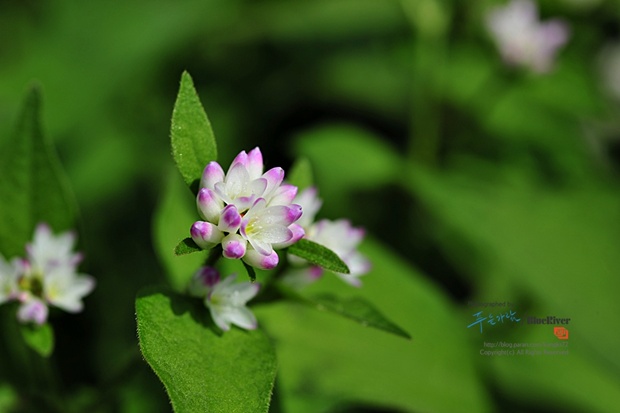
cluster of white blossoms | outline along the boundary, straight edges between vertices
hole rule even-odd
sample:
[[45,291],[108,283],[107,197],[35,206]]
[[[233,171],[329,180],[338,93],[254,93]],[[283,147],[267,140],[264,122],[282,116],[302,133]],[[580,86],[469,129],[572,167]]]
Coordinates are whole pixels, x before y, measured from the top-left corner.
[[[335,273],[343,280],[356,287],[361,286],[360,276],[368,272],[370,268],[369,262],[356,248],[365,235],[363,229],[353,227],[348,220],[321,220],[315,223],[315,217],[322,204],[314,187],[307,189],[299,194],[296,186],[284,182],[284,170],[277,167],[264,172],[263,157],[258,147],[247,153],[243,150],[235,158],[226,173],[217,162],[211,162],[205,167],[196,200],[199,213],[202,219],[193,224],[190,231],[193,240],[201,249],[211,249],[221,244],[222,256],[229,259],[241,259],[250,266],[268,270],[277,267],[281,258],[276,251],[289,246],[304,238],[322,245],[337,254],[350,270],[348,274]],[[221,329],[227,332],[232,324],[245,329],[255,329],[257,325],[256,317],[245,305],[259,292],[259,285],[251,282],[236,282],[236,275],[231,275],[222,280],[218,271],[214,267],[204,266],[195,273],[188,286],[188,294],[203,299],[215,323]],[[282,281],[294,287],[306,285],[322,276],[324,269],[295,256],[289,256],[288,261],[294,265],[286,271]]]
[[542,23],[539,19],[536,3],[530,0],[513,0],[504,6],[492,9],[486,16],[486,25],[502,56],[508,64],[525,67],[539,73],[547,72],[551,69],[557,50],[567,42],[569,35],[568,25],[559,19],[553,19]]
[[[365,232],[362,228],[353,227],[348,220],[342,219],[333,221],[324,219],[315,222],[316,215],[322,205],[322,201],[318,198],[316,188],[311,187],[301,192],[293,202],[302,206],[304,213],[297,223],[305,230],[305,238],[327,247],[337,254],[342,261],[347,265],[350,271],[348,274],[342,273],[334,273],[344,281],[353,286],[360,287],[362,283],[359,277],[370,271],[370,262],[356,249],[364,238]],[[318,266],[307,266],[290,270],[285,280],[290,285],[300,287],[315,281],[324,274],[324,270]],[[294,262],[303,263],[303,260],[291,257]]]
[[263,269],[274,269],[280,261],[276,250],[292,245],[304,236],[304,229],[295,222],[302,216],[302,209],[300,205],[292,203],[297,193],[297,187],[283,183],[284,173],[283,168],[275,167],[263,173],[263,157],[258,147],[247,153],[243,151],[237,154],[226,174],[217,162],[210,162],[204,169],[197,198],[197,207],[203,221],[196,221],[191,228],[191,237],[198,246],[204,249],[209,249],[221,243],[223,257],[231,259],[241,259],[249,265]]
[[14,258],[8,262],[0,254],[0,303],[17,300],[20,304],[17,314],[18,319],[22,322],[33,322],[40,325],[46,322],[49,310],[48,304],[72,313],[80,312],[83,308],[82,298],[91,292],[95,286],[95,280],[91,276],[77,273],[77,267],[82,259],[82,254],[72,252],[76,240],[75,234],[68,232],[55,236],[47,224],[39,224],[35,230],[33,242],[26,245],[26,258]]
[[236,275],[233,274],[222,280],[218,271],[212,267],[201,267],[194,275],[189,284],[188,291],[190,295],[203,299],[205,304],[209,309],[212,318],[216,325],[224,331],[228,331],[232,323],[241,328],[252,330],[257,327],[257,321],[253,313],[246,307],[246,303],[258,293],[260,285],[256,283],[248,282],[236,283]]

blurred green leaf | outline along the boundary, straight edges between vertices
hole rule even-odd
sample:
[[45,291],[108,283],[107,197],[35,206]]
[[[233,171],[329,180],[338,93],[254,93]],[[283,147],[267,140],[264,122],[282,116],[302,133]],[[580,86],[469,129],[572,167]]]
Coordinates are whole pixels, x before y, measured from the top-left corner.
[[8,384],[2,383],[0,385],[0,411],[5,411],[10,412],[15,410],[19,402],[19,398],[16,392]]
[[[570,329],[570,356],[562,361],[546,361],[547,370],[536,368],[539,374],[524,370],[523,363],[500,361],[487,365],[494,374],[501,374],[502,380],[495,381],[507,392],[518,398],[529,391],[539,393],[539,399],[551,404],[561,400],[569,405],[580,405],[586,411],[611,412],[620,402],[620,358],[615,348],[620,339],[620,332],[608,326],[601,309],[610,314],[620,313],[620,303],[616,297],[620,284],[616,269],[620,267],[620,256],[616,253],[619,243],[620,202],[617,187],[601,182],[592,181],[577,188],[549,191],[526,180],[499,180],[493,183],[474,178],[465,170],[439,174],[413,167],[409,176],[410,187],[438,220],[438,225],[450,227],[472,246],[481,263],[477,268],[471,268],[470,255],[454,255],[457,265],[477,272],[479,290],[486,294],[479,301],[503,299],[489,294],[505,291],[516,295],[515,302],[535,316],[555,315],[573,318]],[[527,375],[532,378],[526,386],[516,378]],[[450,239],[438,238],[441,243],[450,244],[455,238]],[[600,388],[616,390],[603,392]],[[520,334],[515,340],[523,341]],[[556,377],[566,378],[557,382]]]
[[32,87],[27,95],[17,125],[15,133],[4,145],[0,152],[0,220],[0,252],[8,257],[22,254],[24,246],[32,237],[36,225],[40,222],[47,222],[56,232],[71,228],[74,223],[76,211],[76,204],[52,144],[44,135],[41,124],[41,93],[37,87]]
[[192,238],[188,237],[178,243],[174,250],[175,255],[179,256],[184,255],[191,254],[197,252],[203,251],[193,240]]
[[[462,323],[457,308],[425,277],[386,247],[367,237],[360,251],[373,263],[372,271],[364,277],[364,287],[355,291],[357,295],[374,304],[392,318],[393,322],[407,330],[416,332],[414,341],[405,340],[392,334],[379,334],[372,329],[365,329],[343,318],[287,301],[267,306],[256,306],[254,310],[262,325],[276,341],[280,368],[279,380],[283,410],[299,413],[323,413],[336,411],[336,407],[349,400],[398,411],[425,411],[439,413],[461,413],[488,412],[492,410],[483,382],[474,365],[474,359],[479,357],[478,349],[468,342],[466,324]],[[321,294],[348,295],[351,287],[335,277],[324,277],[307,288],[307,295]]]
[[140,293],[136,301],[136,308],[138,332],[142,354],[165,386],[176,412],[267,412],[276,375],[276,360],[274,350],[269,339],[261,330],[245,331],[234,328],[220,335],[211,320],[208,311],[200,301],[177,295],[162,289],[148,289]]
[[309,262],[328,270],[340,273],[349,274],[350,272],[349,268],[335,252],[321,245],[306,239],[302,239],[297,242],[288,248],[288,252],[293,255],[303,258]]
[[323,206],[323,211],[329,210],[332,214],[349,216],[348,211],[355,207],[352,202],[347,202],[346,195],[357,190],[375,189],[393,181],[398,177],[403,162],[394,148],[374,134],[361,128],[349,125],[331,125],[321,127],[305,132],[298,136],[295,142],[295,153],[308,158],[314,167],[315,181],[320,190],[321,199],[330,200]]
[[409,339],[411,339],[411,335],[390,321],[368,301],[360,297],[355,297],[343,298],[327,293],[305,296],[297,293],[284,287],[280,287],[285,295],[285,296],[306,304],[321,311],[326,311],[337,314],[355,321],[361,325],[374,328]]
[[186,183],[194,193],[197,193],[198,187],[204,168],[209,162],[217,159],[217,150],[215,138],[209,121],[198,96],[191,77],[188,73],[183,72],[180,87],[174,107],[171,124],[171,138],[172,154],[178,168]]
[[[184,234],[188,234],[191,226],[197,216],[195,200],[191,193],[177,172],[171,169],[166,179],[163,194],[154,213],[153,230],[153,239],[159,259],[164,264],[169,281],[174,288],[179,291],[184,288],[191,277],[204,260],[204,254],[189,254],[196,251],[185,244],[190,244],[191,238],[184,240],[179,245],[179,238]],[[187,250],[187,254],[183,254],[183,250]]]
[[307,188],[312,186],[314,182],[311,162],[306,158],[298,158],[292,166],[288,174],[287,178],[287,182],[293,185],[298,187],[298,192],[300,192]]
[[27,345],[43,357],[48,357],[52,354],[54,347],[54,333],[52,327],[46,322],[45,324],[38,326],[30,324],[20,325],[20,329],[24,340]]

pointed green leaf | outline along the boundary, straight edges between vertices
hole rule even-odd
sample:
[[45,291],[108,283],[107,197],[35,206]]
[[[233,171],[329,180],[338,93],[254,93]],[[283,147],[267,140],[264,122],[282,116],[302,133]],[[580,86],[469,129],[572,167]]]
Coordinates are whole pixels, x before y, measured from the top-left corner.
[[246,331],[235,328],[223,333],[217,330],[210,318],[209,313],[201,301],[174,294],[165,290],[149,289],[138,295],[136,303],[137,324],[141,351],[144,357],[165,386],[175,412],[267,412],[276,375],[276,359],[275,352],[268,337],[260,330]]
[[313,178],[312,167],[310,161],[306,158],[299,158],[292,166],[287,176],[287,181],[291,184],[298,187],[299,191],[301,191],[307,188],[312,186],[314,182]]
[[48,357],[52,354],[54,346],[54,335],[52,327],[47,323],[40,326],[30,324],[24,325],[20,325],[20,329],[24,340],[27,345],[43,357]]
[[369,302],[363,298],[359,297],[342,298],[334,295],[325,293],[309,296],[305,296],[283,286],[279,286],[279,288],[285,296],[315,308],[322,311],[326,311],[337,314],[355,321],[361,325],[374,328],[409,339],[411,339],[410,334],[389,320]]
[[346,274],[350,273],[348,266],[342,261],[338,255],[331,250],[321,245],[306,239],[301,239],[301,240],[289,247],[288,252],[301,258],[303,258],[313,264],[318,265],[323,268],[332,271]]
[[243,261],[242,261],[245,268],[251,281],[254,282],[256,279],[256,273],[254,268]]
[[215,138],[210,123],[197,95],[191,76],[186,71],[182,75],[180,87],[173,111],[171,125],[171,140],[172,154],[178,168],[186,183],[194,193],[197,193],[199,182],[203,171],[208,162],[217,160],[217,151]]
[[56,232],[68,229],[73,225],[76,211],[76,203],[54,149],[43,133],[41,125],[41,96],[38,88],[32,88],[26,98],[13,136],[4,142],[4,146],[0,150],[0,252],[8,257],[22,254],[24,246],[32,237],[36,225],[40,222],[47,222]]
[[197,252],[204,251],[199,246],[189,237],[184,239],[180,242],[176,246],[174,251],[177,256],[189,254]]

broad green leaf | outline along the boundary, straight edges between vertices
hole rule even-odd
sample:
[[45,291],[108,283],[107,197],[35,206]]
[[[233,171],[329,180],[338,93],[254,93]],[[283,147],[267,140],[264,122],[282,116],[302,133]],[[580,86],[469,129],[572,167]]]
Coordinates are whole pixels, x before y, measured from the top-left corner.
[[[153,238],[156,251],[160,260],[164,264],[168,278],[172,286],[177,290],[183,289],[192,275],[201,264],[204,259],[204,254],[186,254],[182,256],[175,254],[175,249],[183,234],[189,234],[192,223],[198,218],[195,203],[195,199],[177,172],[171,168],[166,180],[162,195],[154,214],[153,231]],[[182,244],[184,249],[186,244]]]
[[42,131],[41,122],[41,96],[38,88],[33,87],[27,95],[14,134],[0,150],[0,247],[0,252],[7,257],[23,254],[24,245],[32,238],[36,225],[40,222],[46,222],[56,231],[68,230],[75,222],[76,204],[54,149]]
[[54,333],[52,327],[48,323],[38,326],[29,324],[19,326],[24,340],[27,345],[43,357],[48,357],[52,354],[54,346]]
[[197,252],[204,251],[194,242],[192,238],[188,237],[178,243],[173,252],[178,256],[189,254]]
[[359,297],[341,298],[329,293],[325,293],[308,296],[304,296],[297,293],[284,287],[280,287],[285,295],[293,299],[309,305],[321,311],[326,311],[341,315],[355,321],[364,326],[371,327],[409,339],[411,339],[411,335],[389,320],[369,302],[363,298]]
[[306,239],[302,239],[288,248],[288,252],[299,257],[303,258],[313,264],[318,265],[323,268],[332,271],[346,274],[350,273],[348,266],[342,261],[338,255],[331,250],[315,242]]
[[270,340],[261,330],[246,331],[235,328],[223,333],[216,329],[204,304],[199,300],[192,299],[161,289],[148,289],[139,294],[136,303],[137,324],[141,351],[144,357],[165,386],[176,413],[211,412],[267,412],[276,375],[276,356]]
[[298,187],[299,192],[313,185],[314,182],[312,170],[312,166],[310,162],[307,158],[299,158],[292,166],[287,176],[287,182]]
[[178,168],[186,183],[194,193],[197,193],[199,183],[204,169],[208,162],[217,160],[217,150],[215,138],[209,121],[198,96],[191,77],[186,71],[182,75],[180,87],[174,107],[171,124],[171,140],[172,154]]

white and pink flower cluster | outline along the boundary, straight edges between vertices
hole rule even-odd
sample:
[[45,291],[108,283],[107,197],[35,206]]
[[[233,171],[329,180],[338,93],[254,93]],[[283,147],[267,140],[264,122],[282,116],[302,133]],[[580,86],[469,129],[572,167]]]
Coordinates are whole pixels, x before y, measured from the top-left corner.
[[20,304],[17,314],[18,319],[22,322],[33,322],[40,325],[45,323],[48,317],[48,304],[72,313],[80,312],[83,308],[82,298],[91,292],[95,286],[95,280],[91,276],[77,273],[77,267],[82,259],[82,254],[72,252],[76,239],[74,233],[68,232],[55,236],[47,224],[39,224],[35,230],[33,242],[26,245],[26,258],[14,258],[8,262],[0,254],[0,303],[17,300]]
[[191,228],[191,237],[198,246],[204,249],[209,249],[221,243],[223,257],[231,259],[241,259],[249,265],[263,269],[274,269],[280,261],[276,250],[292,245],[304,236],[304,229],[295,222],[303,215],[301,206],[293,203],[298,187],[284,183],[284,172],[282,168],[276,167],[263,172],[263,157],[258,147],[247,153],[243,151],[237,155],[226,173],[217,162],[210,162],[204,169],[197,198],[197,206],[202,220],[194,223]]
[[[315,222],[315,217],[323,203],[318,197],[317,188],[311,187],[303,191],[295,198],[294,202],[302,206],[304,213],[298,222],[305,231],[305,238],[327,247],[337,254],[342,261],[347,265],[350,271],[348,274],[342,273],[334,273],[342,280],[355,287],[360,287],[362,283],[359,278],[370,270],[370,262],[356,249],[366,235],[364,229],[353,227],[348,220],[340,219],[335,221],[324,219]],[[284,280],[290,285],[298,287],[311,283],[321,277],[325,273],[321,267],[312,265],[308,267],[299,267],[290,271]],[[301,260],[291,257],[295,261],[299,262]]]
[[568,41],[569,31],[567,24],[559,19],[554,19],[544,22],[539,21],[538,11],[536,3],[530,0],[512,0],[504,6],[492,9],[486,16],[486,25],[502,56],[508,64],[525,67],[539,73],[547,72],[551,69],[557,50]]
[[251,330],[257,328],[257,321],[253,313],[246,307],[246,303],[258,293],[260,285],[256,283],[248,282],[236,283],[236,274],[231,274],[222,281],[218,271],[212,267],[205,266],[200,268],[193,276],[188,287],[189,294],[204,300],[205,305],[209,308],[211,316],[217,326],[224,331],[228,331],[232,323],[242,328]]

